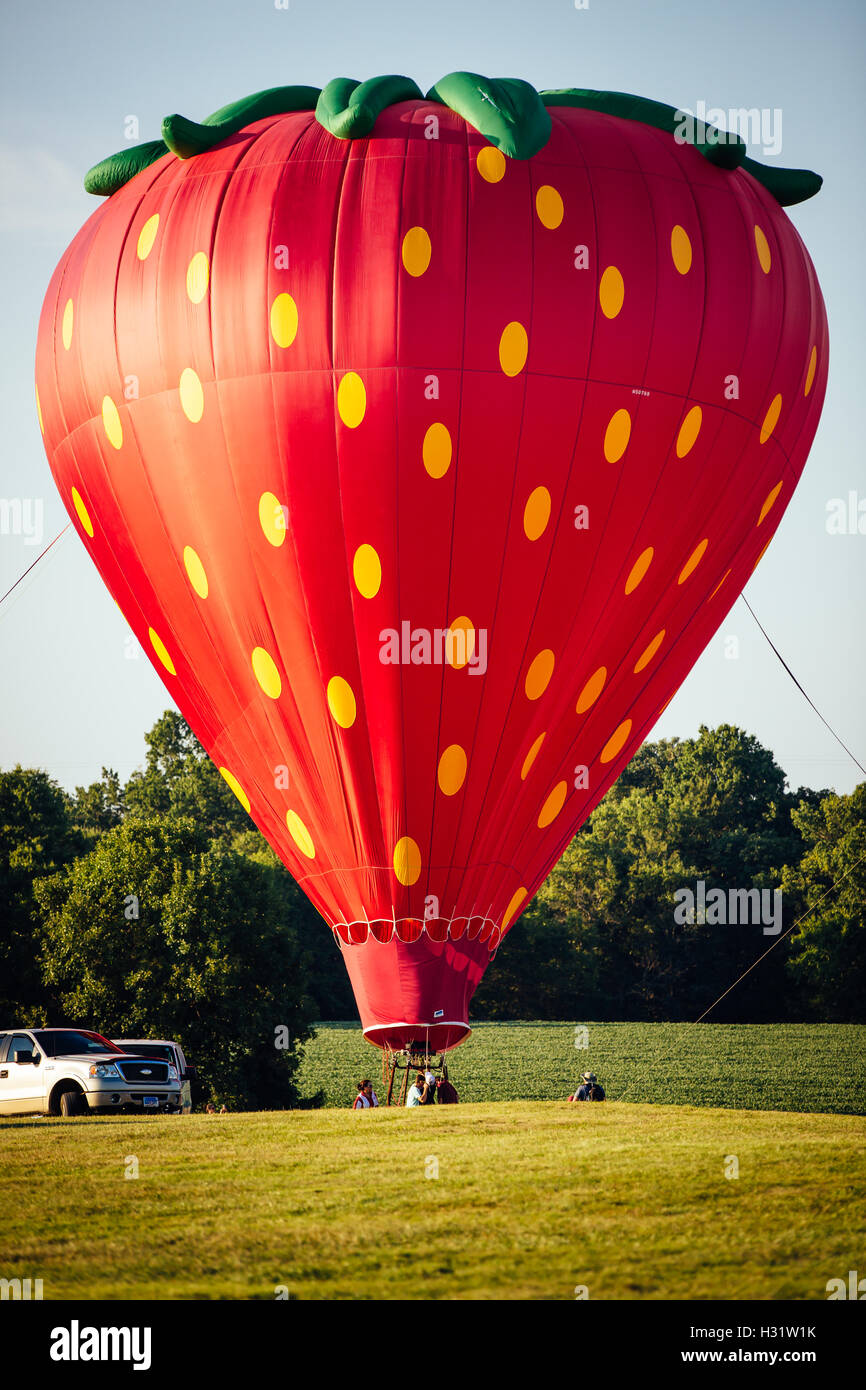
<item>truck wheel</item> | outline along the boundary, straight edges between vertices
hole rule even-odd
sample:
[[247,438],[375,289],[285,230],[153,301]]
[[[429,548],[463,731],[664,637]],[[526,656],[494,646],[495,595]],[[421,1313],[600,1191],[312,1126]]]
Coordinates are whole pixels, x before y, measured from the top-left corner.
[[81,1099],[79,1093],[75,1091],[64,1091],[60,1097],[60,1112],[63,1117],[70,1118],[81,1114]]

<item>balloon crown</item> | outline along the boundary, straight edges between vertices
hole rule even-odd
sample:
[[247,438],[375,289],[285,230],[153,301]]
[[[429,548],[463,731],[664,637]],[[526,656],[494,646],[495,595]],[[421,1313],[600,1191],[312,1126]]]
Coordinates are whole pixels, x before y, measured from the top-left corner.
[[[784,207],[814,196],[822,187],[822,177],[809,170],[773,168],[747,157],[744,140],[663,103],[629,94],[575,88],[539,91],[526,81],[513,78],[492,79],[468,72],[452,72],[428,90],[426,100],[450,107],[508,158],[531,159],[548,141],[551,131],[550,107],[577,107],[647,124],[694,146],[711,164],[731,170],[743,167]],[[362,81],[335,78],[322,89],[299,85],[270,88],[222,107],[199,124],[175,113],[162,120],[162,139],[133,146],[108,157],[89,169],[84,181],[85,190],[99,196],[111,195],[146,167],[170,152],[184,160],[206,151],[252,123],[268,117],[311,110],[321,126],[338,139],[359,139],[370,134],[379,115],[389,105],[426,98],[414,81],[402,76],[388,75]]]

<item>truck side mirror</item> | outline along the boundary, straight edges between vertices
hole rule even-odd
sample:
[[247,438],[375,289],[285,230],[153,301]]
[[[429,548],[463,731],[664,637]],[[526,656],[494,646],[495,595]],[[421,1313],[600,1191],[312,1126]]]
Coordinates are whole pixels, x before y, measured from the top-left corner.
[[15,1062],[20,1065],[25,1065],[33,1063],[36,1059],[32,1050],[15,1050],[14,1058]]

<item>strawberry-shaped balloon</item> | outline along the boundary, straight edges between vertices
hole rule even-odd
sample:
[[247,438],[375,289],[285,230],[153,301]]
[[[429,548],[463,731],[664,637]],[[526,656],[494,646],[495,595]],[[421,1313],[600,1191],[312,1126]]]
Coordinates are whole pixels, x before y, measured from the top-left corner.
[[90,191],[109,195],[63,255],[44,300],[36,363],[39,412],[52,472],[81,538],[176,703],[242,803],[334,931],[353,982],[366,1035],[383,1046],[451,1047],[468,1033],[468,1002],[492,954],[574,834],[645,738],[748,579],[789,504],[819,420],[828,369],[827,321],[813,266],[782,206],[816,193],[821,180],[806,171],[767,170],[744,157],[743,144],[700,125],[685,142],[674,109],[615,93],[537,92],[526,83],[453,73],[424,95],[403,77],[272,90],[223,109],[202,125],[169,116],[161,140],[109,158],[87,175]]

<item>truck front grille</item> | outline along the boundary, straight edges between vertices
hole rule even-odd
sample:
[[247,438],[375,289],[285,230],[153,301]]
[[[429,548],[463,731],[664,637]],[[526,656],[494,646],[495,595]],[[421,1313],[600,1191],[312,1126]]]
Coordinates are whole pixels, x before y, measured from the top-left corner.
[[143,1060],[137,1061],[122,1061],[117,1064],[122,1075],[127,1082],[144,1083],[166,1083],[168,1079],[168,1066],[165,1062]]

